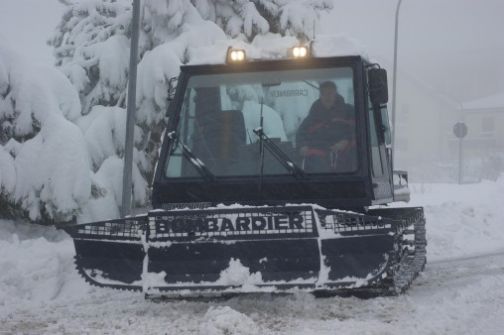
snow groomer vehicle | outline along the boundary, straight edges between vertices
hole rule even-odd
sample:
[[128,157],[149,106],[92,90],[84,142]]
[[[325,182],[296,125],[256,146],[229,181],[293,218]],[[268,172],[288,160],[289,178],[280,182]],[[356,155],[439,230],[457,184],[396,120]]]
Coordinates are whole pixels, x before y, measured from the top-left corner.
[[152,187],[152,209],[144,214],[127,218],[75,225],[65,228],[74,239],[77,269],[89,283],[100,286],[142,291],[150,295],[178,296],[251,292],[308,291],[318,294],[368,294],[389,295],[403,293],[426,264],[425,220],[422,207],[391,207],[393,201],[409,199],[406,172],[394,172],[387,109],[388,96],[386,71],[359,55],[319,58],[312,56],[308,47],[300,46],[289,50],[290,58],[271,60],[247,60],[245,50],[229,48],[226,64],[182,66],[175,95],[168,109],[169,122],[165,133]]

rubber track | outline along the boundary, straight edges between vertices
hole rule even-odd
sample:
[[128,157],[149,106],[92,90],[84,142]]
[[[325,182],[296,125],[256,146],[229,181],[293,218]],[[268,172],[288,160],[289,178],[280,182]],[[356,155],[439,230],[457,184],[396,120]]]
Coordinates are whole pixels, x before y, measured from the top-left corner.
[[78,265],[77,256],[74,256],[74,261],[75,267],[77,271],[84,279],[90,285],[102,288],[110,288],[122,291],[134,291],[138,292],[142,291],[142,288],[138,286],[130,285],[126,284],[122,285],[116,284],[118,285],[107,284],[105,285],[98,282],[94,280],[86,273],[82,267]]
[[[406,252],[402,257],[391,274],[392,280],[388,282],[388,289],[390,294],[400,294],[405,292],[411,285],[414,279],[424,270],[426,263],[426,248],[427,244],[426,235],[425,218],[422,212],[414,221],[414,252],[413,254]],[[403,250],[403,245],[399,245],[399,250]]]

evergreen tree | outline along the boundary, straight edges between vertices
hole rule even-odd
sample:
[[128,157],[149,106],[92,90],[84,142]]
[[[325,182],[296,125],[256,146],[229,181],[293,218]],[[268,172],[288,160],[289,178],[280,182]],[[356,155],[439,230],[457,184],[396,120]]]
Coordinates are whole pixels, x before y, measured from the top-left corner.
[[[223,61],[226,48],[232,44],[246,46],[259,55],[276,44],[292,46],[298,40],[309,40],[314,33],[314,28],[320,11],[331,9],[331,0],[142,0],[138,76],[136,133],[135,144],[135,198],[139,204],[147,199],[146,189],[157,157],[161,132],[165,125],[165,115],[168,103],[168,87],[170,79],[178,75],[180,65],[189,63]],[[121,158],[123,154],[125,107],[128,72],[131,13],[131,0],[62,0],[68,7],[50,43],[54,48],[56,62],[78,91],[82,105],[81,117],[74,121],[83,131],[95,176],[94,183],[103,187],[95,187],[94,198],[99,200],[106,194],[113,193],[116,203],[120,203],[120,181],[117,173],[113,174],[111,170],[121,168]],[[113,182],[107,180],[106,176],[112,176]]]
[[303,0],[299,1],[279,0],[238,0],[234,1],[220,0],[192,0],[192,2],[201,14],[203,18],[216,22],[230,37],[236,37],[243,33],[250,43],[257,35],[268,33],[266,32],[278,33],[282,35],[292,35],[302,40],[308,40],[312,38],[320,10],[327,10],[332,8],[332,2],[325,0]]
[[[98,104],[108,106],[124,104],[124,94],[127,82],[131,10],[131,0],[85,0],[74,3],[64,0],[68,7],[58,27],[57,32],[50,42],[55,48],[56,64],[61,67],[79,91],[83,104],[83,114],[87,114],[93,106]],[[200,25],[205,20],[213,22],[228,36],[252,42],[256,36],[271,33],[294,36],[303,40],[309,40],[313,35],[319,11],[331,9],[331,1],[325,0],[143,0],[141,30],[140,59],[148,51],[164,43],[178,39],[194,25]],[[189,61],[187,53],[188,43],[182,43],[177,50],[180,62],[185,63]]]
[[65,76],[54,68],[37,67],[24,60],[18,54],[0,44],[0,212],[2,216],[21,217],[33,220],[51,220],[66,221],[81,213],[81,209],[87,205],[91,190],[91,177],[88,157],[83,136],[78,127],[72,122],[79,118],[81,110],[79,98],[74,88]]

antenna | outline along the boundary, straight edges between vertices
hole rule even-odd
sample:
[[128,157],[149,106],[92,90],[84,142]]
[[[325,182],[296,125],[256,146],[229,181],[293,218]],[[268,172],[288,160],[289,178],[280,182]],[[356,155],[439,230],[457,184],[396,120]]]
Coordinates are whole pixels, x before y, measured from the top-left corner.
[[[264,167],[264,145],[263,136],[260,136],[260,172],[259,191],[260,195],[262,192],[263,181]],[[264,122],[263,113],[264,97],[265,96],[261,97],[260,120],[260,127],[262,133],[263,131],[263,124]]]
[[312,39],[309,46],[311,55],[313,56],[314,54],[314,48],[316,36],[316,23],[314,20],[313,25],[313,29],[312,33],[313,33]]

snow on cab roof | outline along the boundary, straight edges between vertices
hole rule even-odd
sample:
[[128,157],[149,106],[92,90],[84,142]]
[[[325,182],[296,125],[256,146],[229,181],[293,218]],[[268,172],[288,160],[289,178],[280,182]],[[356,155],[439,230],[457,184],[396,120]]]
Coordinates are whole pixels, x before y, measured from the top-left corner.
[[[224,64],[226,60],[226,51],[228,47],[244,49],[249,60],[263,60],[286,59],[289,48],[301,44],[294,36],[281,36],[278,34],[269,33],[264,35],[259,35],[249,44],[239,40],[221,40],[210,46],[191,48],[191,61],[186,65]],[[345,35],[341,34],[324,35],[318,34],[312,44],[306,42],[305,45],[311,45],[313,49],[313,57],[326,57],[359,56],[369,61],[368,54],[364,46],[359,42]]]

